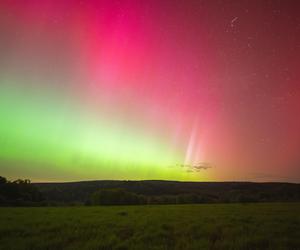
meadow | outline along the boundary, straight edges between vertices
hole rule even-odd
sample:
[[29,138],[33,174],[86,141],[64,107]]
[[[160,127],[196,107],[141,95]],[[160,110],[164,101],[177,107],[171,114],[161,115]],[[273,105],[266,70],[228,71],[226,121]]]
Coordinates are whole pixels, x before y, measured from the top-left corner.
[[249,249],[300,249],[300,203],[258,203],[254,204],[216,204],[125,206],[73,207],[0,208],[0,249],[44,249],[86,249],[90,250],[97,249],[158,249]]

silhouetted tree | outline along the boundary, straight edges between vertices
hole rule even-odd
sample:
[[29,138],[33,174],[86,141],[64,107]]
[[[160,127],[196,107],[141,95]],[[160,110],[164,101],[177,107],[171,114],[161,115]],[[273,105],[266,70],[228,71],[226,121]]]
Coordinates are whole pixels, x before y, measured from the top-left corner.
[[31,205],[31,204],[43,201],[43,197],[41,193],[37,188],[37,187],[31,184],[29,180],[23,180],[19,179],[11,182],[6,180],[6,178],[2,177],[0,177],[0,205]]
[[4,177],[0,176],[0,185],[6,184],[7,183],[7,179]]

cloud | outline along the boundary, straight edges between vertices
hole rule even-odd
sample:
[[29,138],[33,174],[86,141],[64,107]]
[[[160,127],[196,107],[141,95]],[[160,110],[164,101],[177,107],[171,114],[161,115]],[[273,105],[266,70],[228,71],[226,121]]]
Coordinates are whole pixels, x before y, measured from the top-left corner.
[[194,165],[184,164],[176,164],[176,166],[181,168],[185,169],[186,172],[199,172],[203,170],[207,170],[213,167],[212,166],[210,163],[205,162],[201,162],[199,163]]

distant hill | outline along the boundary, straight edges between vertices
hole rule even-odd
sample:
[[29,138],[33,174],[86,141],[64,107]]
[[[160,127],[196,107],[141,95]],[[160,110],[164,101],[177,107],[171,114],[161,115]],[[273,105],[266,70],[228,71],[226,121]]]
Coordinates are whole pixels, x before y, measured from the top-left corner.
[[123,189],[129,192],[148,197],[156,197],[159,203],[161,197],[169,197],[193,195],[198,197],[197,201],[205,202],[256,202],[261,201],[266,202],[281,201],[279,202],[290,201],[300,201],[300,184],[286,183],[266,183],[244,182],[190,182],[168,181],[146,180],[148,181],[112,181],[105,180],[101,181],[89,181],[62,183],[36,183],[34,184],[41,192],[48,201],[67,203],[85,203],[91,194],[103,189]]

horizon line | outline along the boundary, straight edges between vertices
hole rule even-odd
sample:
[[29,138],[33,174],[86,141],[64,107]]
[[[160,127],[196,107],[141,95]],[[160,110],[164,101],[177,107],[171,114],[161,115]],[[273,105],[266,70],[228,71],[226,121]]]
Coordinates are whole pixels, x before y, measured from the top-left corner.
[[170,182],[191,183],[247,183],[268,184],[266,183],[273,184],[271,183],[278,184],[300,184],[300,182],[296,182],[290,181],[292,182],[282,181],[257,181],[235,180],[229,181],[231,180],[223,181],[189,181],[175,180],[155,179],[95,179],[93,180],[86,180],[60,181],[32,182],[30,183],[37,184],[57,184],[72,183],[93,182],[107,181],[126,182],[134,182],[153,181]]

